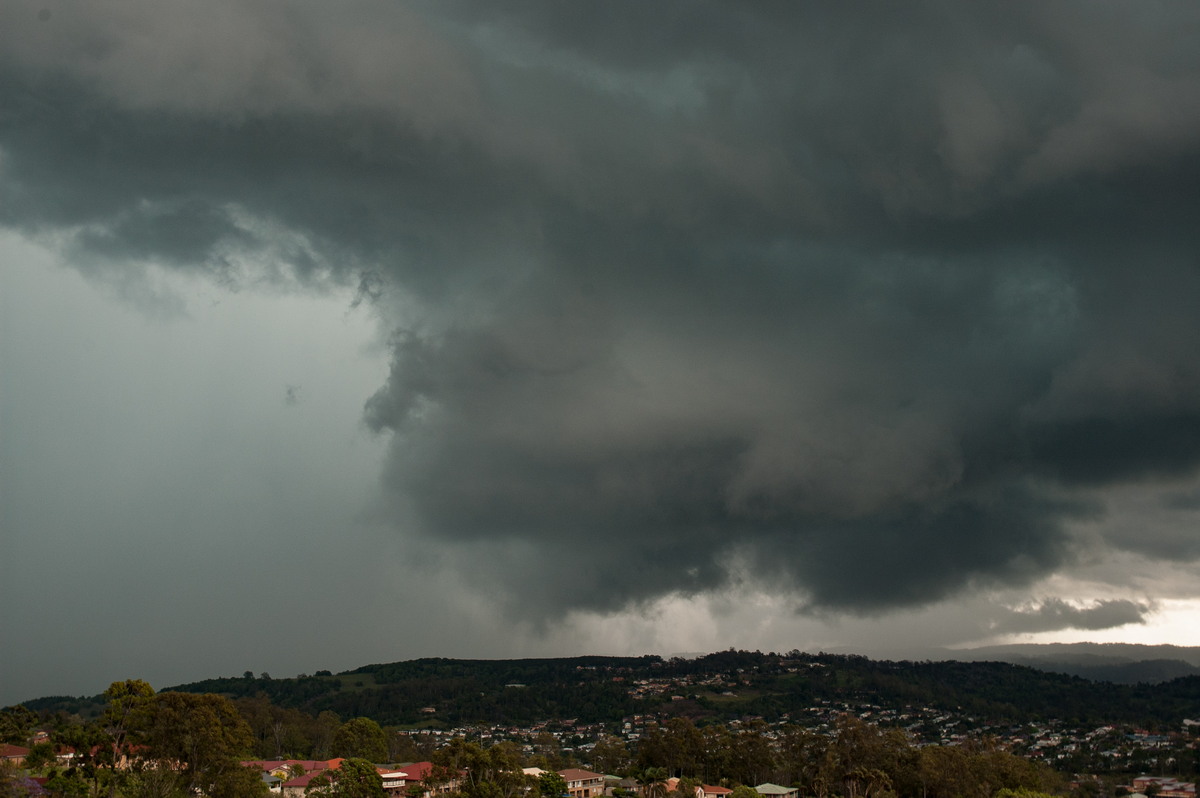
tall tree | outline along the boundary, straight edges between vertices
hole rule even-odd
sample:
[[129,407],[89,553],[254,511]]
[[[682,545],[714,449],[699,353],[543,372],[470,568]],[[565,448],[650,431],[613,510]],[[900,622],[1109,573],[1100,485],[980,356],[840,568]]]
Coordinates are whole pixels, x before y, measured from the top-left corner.
[[501,743],[485,749],[458,736],[434,754],[433,762],[458,779],[458,793],[465,798],[513,798],[526,793],[536,786],[536,781],[523,773],[519,750],[512,743]]
[[39,719],[38,715],[23,705],[8,706],[0,711],[0,743],[7,743],[23,746],[27,746]]
[[[134,746],[140,742],[147,724],[155,691],[147,682],[139,679],[112,682],[104,694],[107,704],[100,720],[100,725],[108,739],[108,744],[101,746],[97,751],[94,764],[100,767],[91,774],[98,788],[100,780],[108,779],[108,795],[115,797],[120,780],[117,776],[117,767],[133,756]],[[108,769],[106,774],[100,769]]]
[[129,774],[122,780],[121,791],[122,798],[188,798],[189,794],[184,789],[181,776],[174,769],[167,767],[148,767],[139,769]]
[[310,782],[305,791],[306,795],[322,796],[324,798],[386,798],[381,777],[373,763],[361,758],[348,758],[337,768],[324,771]]
[[244,767],[234,760],[225,760],[210,770],[207,776],[205,790],[202,794],[209,798],[251,798],[251,796],[266,796],[269,791],[262,777],[262,773],[257,767]]
[[382,762],[387,759],[388,751],[387,739],[383,730],[376,721],[365,717],[358,717],[350,720],[340,726],[333,737],[332,748],[335,756],[365,759],[372,762]]
[[596,742],[591,751],[591,765],[594,769],[607,774],[625,774],[629,768],[631,759],[627,745],[623,740],[611,735],[604,735]]
[[538,777],[538,792],[541,798],[561,798],[568,794],[568,786],[566,780],[558,773],[551,771],[544,771]]
[[[825,750],[817,778],[823,787],[834,789],[838,784],[850,789],[850,785],[863,783],[862,775],[877,771],[888,776],[892,788],[903,794],[919,793],[918,762],[917,754],[901,731],[881,729],[849,714],[838,720],[833,739]],[[850,775],[856,770],[861,771],[857,776]]]
[[[77,770],[73,769],[53,770],[48,776],[46,783],[46,790],[55,798],[88,798],[94,791],[85,778]],[[43,793],[30,793],[30,795],[39,795]],[[0,795],[5,795],[1,791]]]
[[767,735],[768,728],[762,720],[742,727],[733,737],[733,747],[730,777],[738,782],[749,784],[758,784],[764,782],[768,774],[774,770],[775,760],[771,742]]
[[341,725],[341,720],[337,713],[325,709],[319,713],[313,725],[312,738],[312,756],[317,759],[325,759],[329,758],[333,743],[333,739]]
[[733,749],[732,736],[728,728],[723,725],[713,725],[702,728],[702,741],[704,746],[702,779],[707,783],[714,784],[718,783],[723,779],[729,778],[733,767]]
[[804,786],[807,792],[818,772],[828,741],[826,737],[796,725],[787,725],[780,733],[778,743],[778,754],[774,776],[770,780],[779,784],[794,784]]
[[[53,731],[51,738],[55,745],[71,748],[75,753],[70,766],[63,776],[89,781],[92,786],[91,792],[95,795],[102,795],[102,783],[107,785],[114,781],[111,765],[112,757],[112,740],[102,727],[103,720],[91,723],[77,723],[62,725]],[[109,763],[109,768],[100,766]]]
[[668,777],[666,769],[661,767],[646,767],[636,777],[642,798],[665,798],[667,792],[666,781]]
[[194,694],[169,692],[156,695],[150,710],[150,719],[145,735],[150,755],[160,763],[180,770],[187,788],[207,794],[224,789],[227,782],[242,784],[242,775],[230,769],[236,766],[237,760],[248,755],[253,748],[253,737],[247,724],[230,701],[222,696],[211,694]]

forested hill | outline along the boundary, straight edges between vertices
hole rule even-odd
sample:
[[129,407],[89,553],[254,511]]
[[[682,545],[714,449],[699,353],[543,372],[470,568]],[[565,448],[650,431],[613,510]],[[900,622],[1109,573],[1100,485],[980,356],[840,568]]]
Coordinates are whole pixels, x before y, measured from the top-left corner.
[[[1018,722],[1053,719],[1083,723],[1127,722],[1156,727],[1174,726],[1183,718],[1200,718],[1200,677],[1191,676],[1153,685],[1126,685],[1098,682],[1001,662],[890,662],[843,655],[725,651],[691,659],[591,657],[513,660],[424,659],[366,666],[336,675],[328,672],[275,679],[265,675],[214,679],[166,688],[182,692],[212,692],[234,697],[266,696],[272,703],[313,713],[331,709],[342,717],[366,716],[386,724],[450,727],[475,723],[524,725],[542,720],[573,719],[586,723],[613,723],[634,714],[684,715],[700,723],[757,715],[769,720],[800,713],[821,702],[871,703],[886,708],[921,706],[968,712],[982,719]],[[29,709],[86,711],[84,699],[51,698],[26,702]]]
[[1107,681],[1130,684],[1162,682],[1188,675],[1200,675],[1200,647],[1160,645],[1071,643],[1049,644],[1014,644],[963,650],[946,656],[961,660],[1000,661],[1029,666],[1037,669],[1078,676],[1095,681]]

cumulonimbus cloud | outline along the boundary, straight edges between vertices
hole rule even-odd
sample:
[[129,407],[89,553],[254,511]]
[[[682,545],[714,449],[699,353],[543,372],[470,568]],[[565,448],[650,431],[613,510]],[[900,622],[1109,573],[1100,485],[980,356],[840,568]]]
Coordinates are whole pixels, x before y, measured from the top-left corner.
[[483,3],[312,3],[213,3],[204,14],[158,3],[6,4],[0,17],[0,223],[58,241],[81,265],[153,261],[233,280],[241,267],[265,263],[305,280],[353,285],[396,324],[390,377],[365,406],[368,425],[393,437],[384,483],[405,529],[458,551],[461,565],[528,615],[617,608],[673,592],[696,593],[754,578],[818,607],[864,611],[932,601],[974,584],[1025,584],[1073,558],[1066,522],[1098,512],[1090,488],[1193,473],[1200,462],[1199,272],[1195,269],[1200,79],[1199,12],[1179,5],[1037,6],[935,4],[907,10],[721,3],[618,3],[587,9],[533,1],[502,9]]

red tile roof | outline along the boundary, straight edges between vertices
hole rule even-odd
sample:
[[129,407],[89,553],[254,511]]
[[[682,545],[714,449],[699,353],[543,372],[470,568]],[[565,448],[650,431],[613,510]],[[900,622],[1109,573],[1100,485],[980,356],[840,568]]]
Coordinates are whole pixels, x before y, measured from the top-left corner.
[[409,780],[416,781],[422,780],[428,776],[434,767],[431,761],[422,761],[399,766],[408,776]]
[[323,771],[315,771],[290,779],[282,784],[283,787],[307,787],[312,780],[318,776],[323,775]]
[[295,766],[301,767],[306,773],[338,767],[345,760],[342,758],[327,760],[298,760],[294,759],[282,760],[251,760],[243,761],[239,764],[248,767],[255,767],[267,772],[273,770]]

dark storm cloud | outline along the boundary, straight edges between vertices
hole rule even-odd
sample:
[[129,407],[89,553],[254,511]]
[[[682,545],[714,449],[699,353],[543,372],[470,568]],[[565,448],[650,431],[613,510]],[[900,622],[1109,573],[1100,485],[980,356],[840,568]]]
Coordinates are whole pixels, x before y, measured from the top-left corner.
[[1147,604],[1125,600],[1102,600],[1089,607],[1078,607],[1057,598],[1047,598],[1036,607],[1026,610],[1013,610],[1003,619],[996,623],[995,630],[1004,633],[1036,633],[1070,629],[1097,630],[1144,622],[1146,615],[1154,608]]
[[697,593],[744,580],[792,593],[812,607],[869,610],[928,602],[975,585],[1024,584],[1071,560],[1066,522],[1100,512],[1086,488],[1195,472],[1200,459],[1200,272],[1195,261],[1200,183],[1200,11],[1157,3],[815,6],[777,3],[351,3],[338,6],[262,1],[199,14],[155,3],[64,5],[44,20],[33,4],[9,4],[0,14],[0,219],[23,231],[60,238],[80,261],[152,260],[230,278],[246,262],[349,285],[395,320],[392,373],[366,407],[367,424],[394,437],[385,479],[398,525],[445,545],[480,584],[493,583],[520,611],[545,617],[573,608],[612,609],[672,592]]

